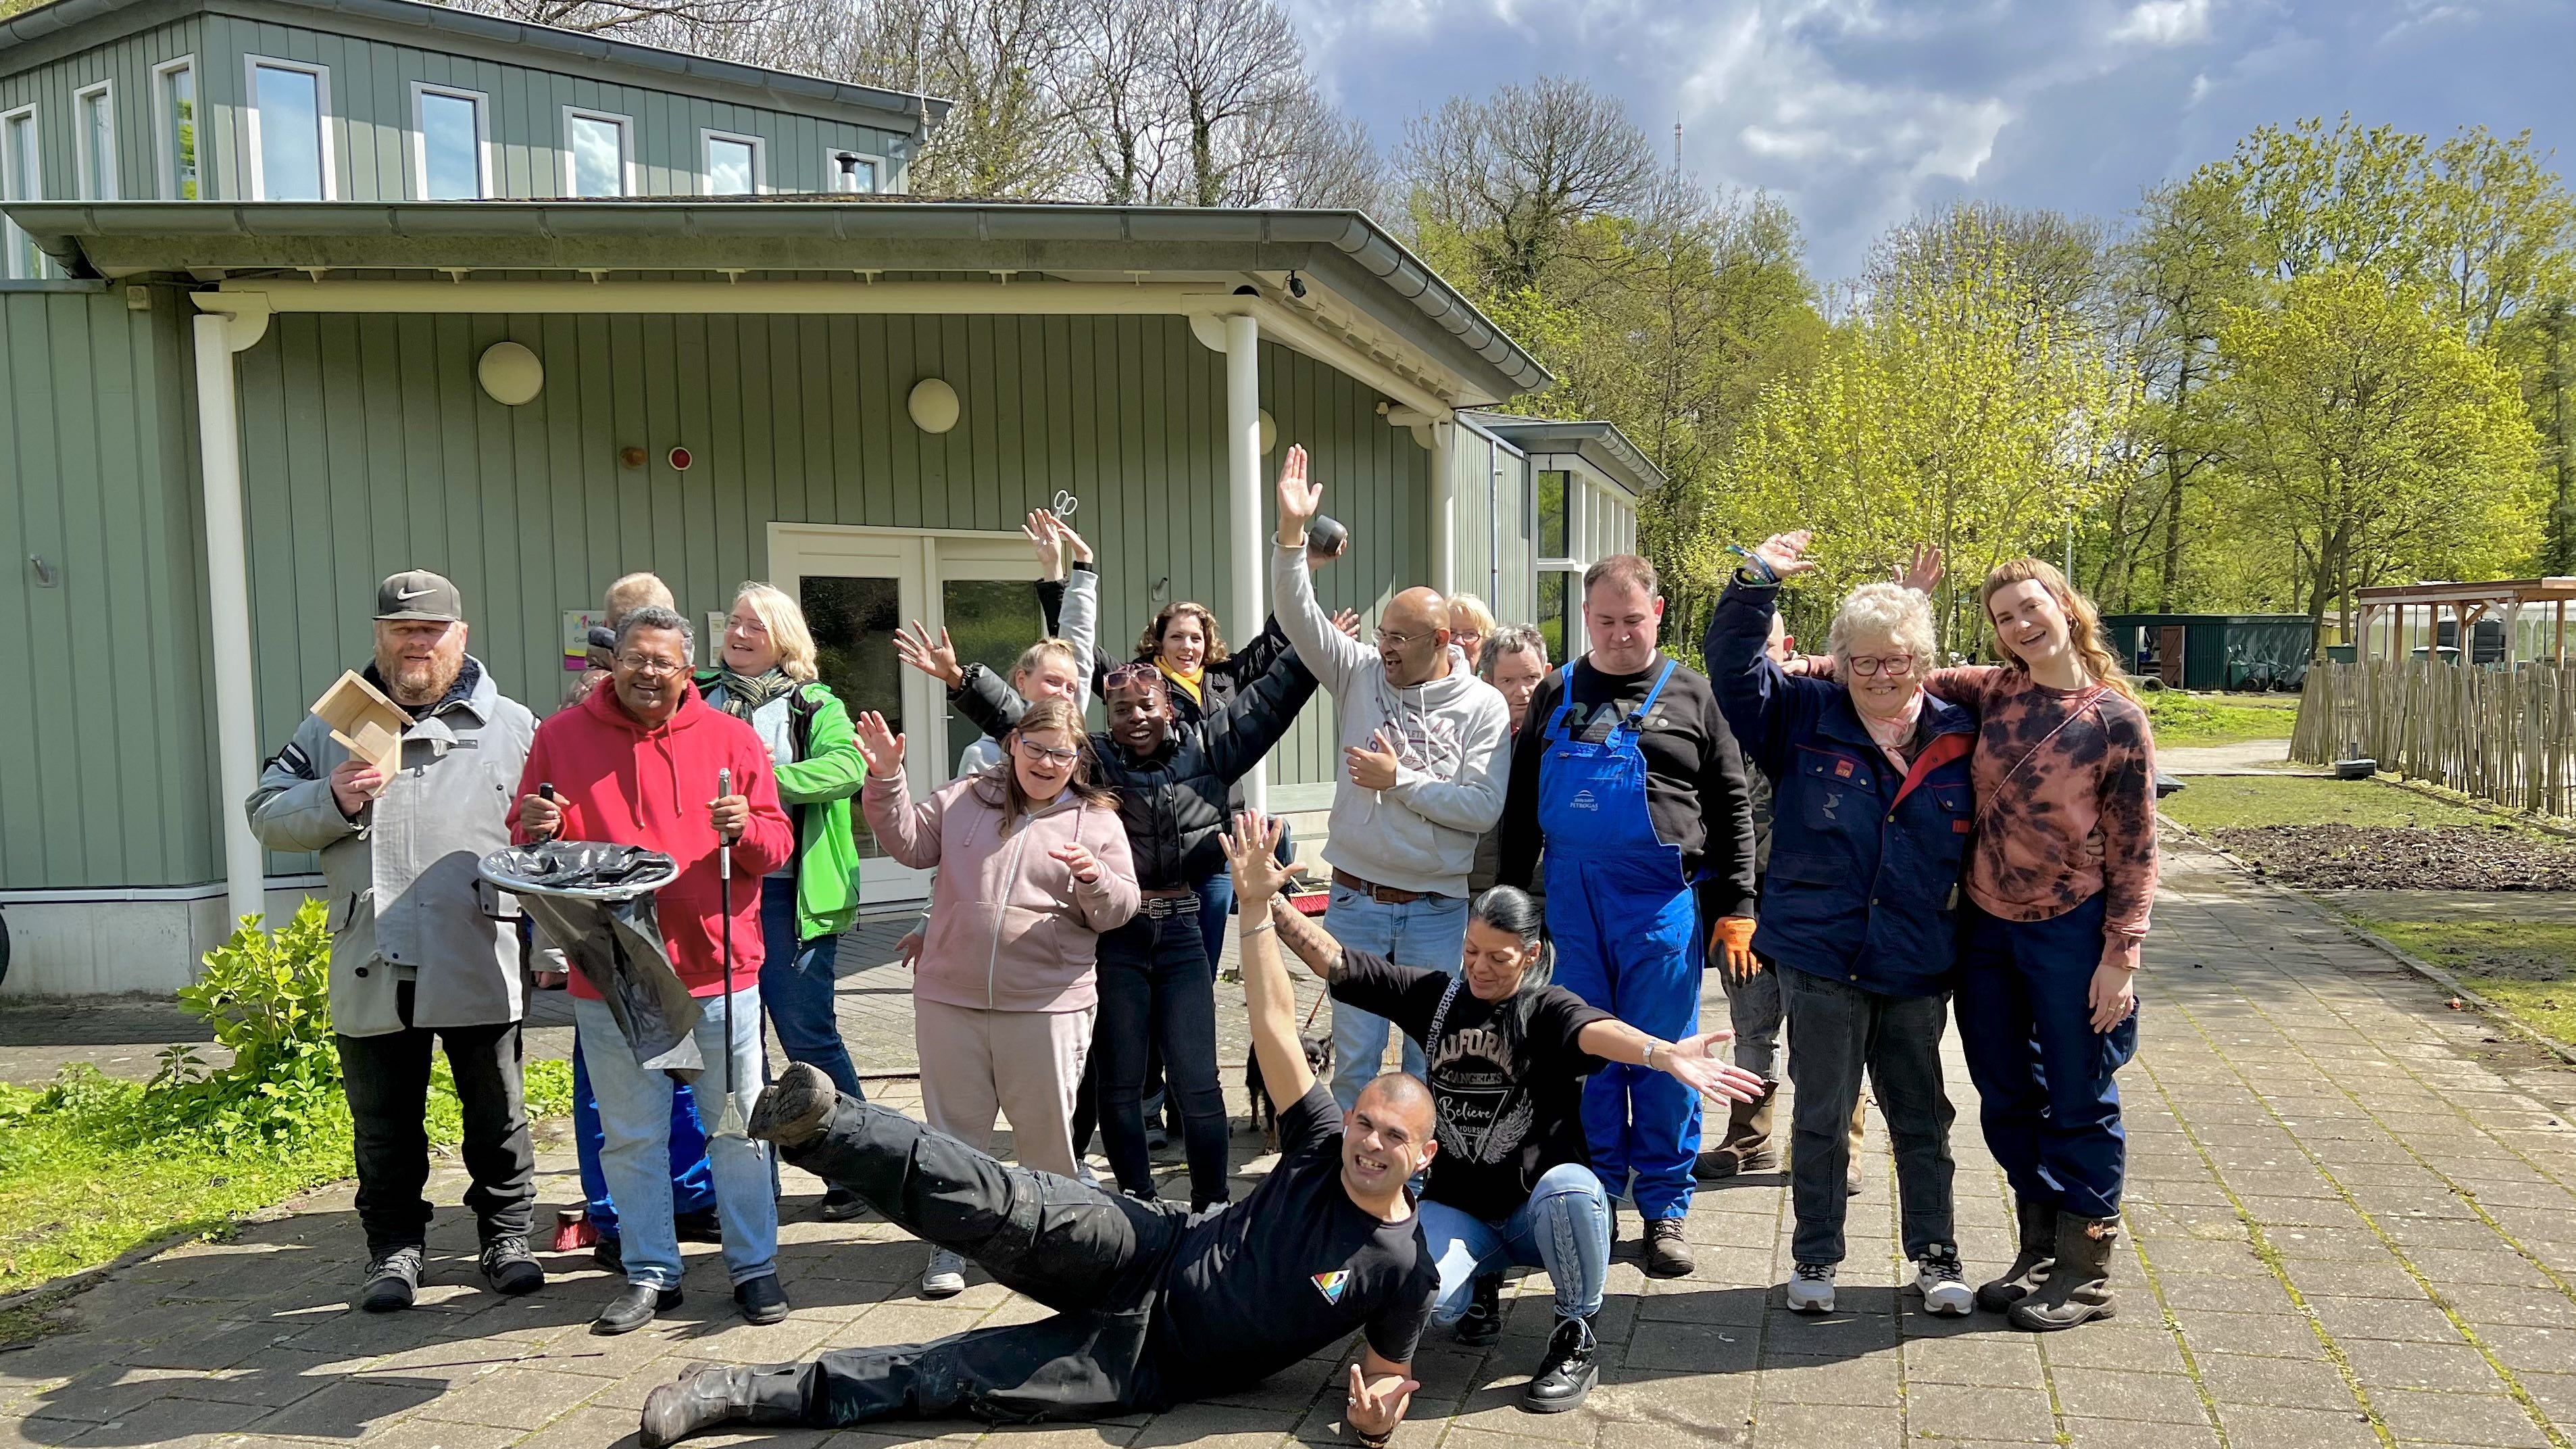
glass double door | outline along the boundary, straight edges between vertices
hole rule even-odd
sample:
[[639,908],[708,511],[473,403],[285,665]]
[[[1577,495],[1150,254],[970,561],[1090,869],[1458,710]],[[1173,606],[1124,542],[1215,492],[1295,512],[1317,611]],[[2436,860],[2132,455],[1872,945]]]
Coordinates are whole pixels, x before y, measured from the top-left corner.
[[[1004,674],[1044,628],[1033,584],[1038,567],[1020,535],[773,524],[770,530],[771,577],[799,599],[816,643],[819,675],[855,716],[864,711],[878,711],[905,740],[905,771],[915,801],[951,781],[960,754],[980,733],[948,704],[940,683],[899,663],[892,643],[900,625],[919,620],[935,638],[946,628],[962,663],[980,662]],[[863,821],[854,821],[860,856],[863,905],[927,898],[932,875],[888,860]]]

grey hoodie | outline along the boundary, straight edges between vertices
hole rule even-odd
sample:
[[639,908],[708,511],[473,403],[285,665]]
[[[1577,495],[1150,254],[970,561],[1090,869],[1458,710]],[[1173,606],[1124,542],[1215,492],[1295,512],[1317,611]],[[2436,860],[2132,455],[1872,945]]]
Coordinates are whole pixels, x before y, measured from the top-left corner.
[[1361,789],[1343,773],[1335,791],[1324,857],[1331,865],[1378,886],[1464,898],[1480,836],[1500,818],[1508,774],[1509,711],[1500,693],[1467,670],[1463,655],[1453,650],[1447,676],[1402,689],[1390,682],[1376,650],[1335,630],[1316,599],[1303,548],[1274,544],[1270,555],[1274,606],[1282,631],[1337,704],[1339,745],[1366,747],[1380,730],[1401,744],[1396,783],[1384,792]]

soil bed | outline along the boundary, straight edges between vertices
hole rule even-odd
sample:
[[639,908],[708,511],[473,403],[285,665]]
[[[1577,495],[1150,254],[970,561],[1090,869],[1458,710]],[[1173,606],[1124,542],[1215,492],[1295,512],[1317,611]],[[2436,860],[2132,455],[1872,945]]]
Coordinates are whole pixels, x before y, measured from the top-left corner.
[[2258,873],[2300,889],[2416,889],[2490,891],[2576,891],[2576,845],[2504,826],[2433,829],[2328,824],[2222,828],[2212,832],[2223,847],[2253,863]]

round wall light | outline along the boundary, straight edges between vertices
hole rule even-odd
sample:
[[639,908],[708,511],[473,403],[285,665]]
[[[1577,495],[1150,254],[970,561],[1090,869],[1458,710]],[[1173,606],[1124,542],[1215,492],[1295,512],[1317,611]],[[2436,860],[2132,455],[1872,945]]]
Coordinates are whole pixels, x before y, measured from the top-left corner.
[[1258,411],[1258,444],[1260,453],[1265,456],[1273,453],[1277,440],[1277,422],[1271,413],[1264,409]]
[[504,341],[492,345],[481,354],[477,368],[478,381],[489,397],[506,406],[520,406],[533,400],[541,391],[544,380],[543,364],[533,351],[518,342]]
[[675,471],[685,472],[691,467],[694,460],[691,452],[686,446],[673,446],[667,456],[670,467]]
[[911,418],[922,431],[934,434],[944,434],[955,427],[960,417],[960,404],[954,388],[942,379],[934,377],[924,379],[917,383],[908,396],[907,405]]

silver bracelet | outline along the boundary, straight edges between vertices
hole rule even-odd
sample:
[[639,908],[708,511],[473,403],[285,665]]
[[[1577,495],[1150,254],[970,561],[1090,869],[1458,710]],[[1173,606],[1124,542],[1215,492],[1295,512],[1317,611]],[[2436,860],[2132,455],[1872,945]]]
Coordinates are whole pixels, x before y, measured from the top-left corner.
[[1241,929],[1241,938],[1246,940],[1265,931],[1274,931],[1276,927],[1276,922],[1265,917],[1257,925],[1247,924]]

